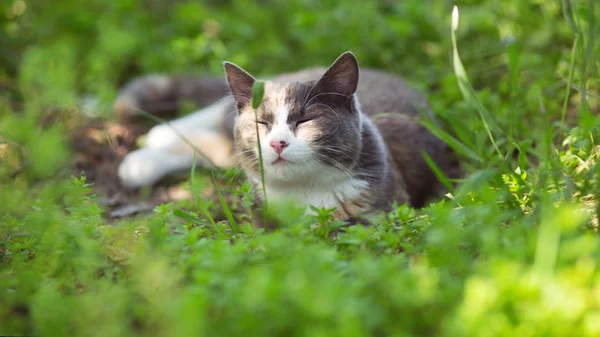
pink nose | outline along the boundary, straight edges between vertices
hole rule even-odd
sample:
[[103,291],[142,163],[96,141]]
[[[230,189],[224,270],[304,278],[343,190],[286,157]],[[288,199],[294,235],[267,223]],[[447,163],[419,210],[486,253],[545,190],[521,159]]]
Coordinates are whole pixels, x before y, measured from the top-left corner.
[[286,142],[282,140],[283,141],[277,141],[273,140],[270,142],[270,146],[274,149],[277,154],[281,154],[284,148],[288,146],[289,144]]

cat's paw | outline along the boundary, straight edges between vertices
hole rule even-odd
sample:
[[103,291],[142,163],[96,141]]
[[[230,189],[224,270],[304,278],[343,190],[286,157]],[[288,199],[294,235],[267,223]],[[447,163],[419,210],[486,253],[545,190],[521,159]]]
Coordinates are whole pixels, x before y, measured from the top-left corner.
[[174,127],[169,125],[162,124],[152,127],[146,136],[145,143],[145,147],[157,149],[170,147],[174,144],[179,143],[183,143],[182,137],[175,131]]
[[124,185],[130,188],[134,188],[153,185],[155,183],[168,173],[168,164],[172,158],[168,155],[159,150],[147,148],[141,148],[125,156],[118,169],[118,175]]

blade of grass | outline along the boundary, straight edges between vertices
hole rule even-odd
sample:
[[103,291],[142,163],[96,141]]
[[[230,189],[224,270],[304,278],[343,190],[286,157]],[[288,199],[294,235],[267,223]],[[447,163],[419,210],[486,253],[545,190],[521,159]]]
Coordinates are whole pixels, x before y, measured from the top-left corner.
[[174,209],[173,212],[174,215],[184,220],[194,223],[200,223],[201,221],[201,219],[180,209]]
[[570,94],[573,83],[575,64],[576,52],[578,48],[579,36],[581,36],[577,33],[574,40],[573,45],[571,52],[569,72],[567,83],[567,87],[565,92],[565,96],[562,109],[561,119],[561,123],[564,124],[568,107],[569,97],[570,99]]
[[598,59],[593,54],[595,53],[595,48],[597,45],[595,41],[599,29],[598,29],[596,21],[598,14],[596,12],[597,0],[588,0],[587,7],[587,16],[586,20],[588,25],[587,36],[588,41],[587,46],[584,51],[584,61],[590,61]]
[[452,184],[448,178],[442,171],[427,152],[423,150],[421,150],[421,154],[430,168],[433,172],[438,180],[447,188],[450,193],[454,194],[454,188]]
[[451,37],[453,49],[453,64],[455,75],[457,76],[459,88],[463,96],[463,98],[477,110],[482,121],[487,134],[495,150],[501,159],[504,158],[492,134],[488,123],[485,117],[486,110],[478,98],[468,78],[458,52],[456,37],[455,33],[458,28],[459,16],[458,6],[454,6],[452,14],[452,22]]
[[482,157],[470,148],[443,130],[435,124],[428,120],[421,120],[420,123],[437,137],[443,141],[460,155],[467,157],[478,162],[478,163],[482,163],[483,161]]
[[508,63],[510,82],[510,92],[512,103],[512,107],[510,108],[508,117],[510,122],[508,128],[508,138],[510,139],[508,153],[512,153],[517,146],[515,139],[514,141],[515,127],[519,124],[515,123],[517,120],[517,111],[519,110],[517,97],[519,93],[520,77],[520,58],[521,54],[519,42],[513,40],[507,48]]
[[[578,12],[587,29],[585,29],[585,34],[580,28],[580,34],[583,34],[581,41],[580,48],[581,62],[579,62],[580,68],[579,75],[580,86],[583,92],[587,91],[588,83],[588,77],[592,68],[592,63],[595,46],[596,24],[595,26],[596,16],[595,9],[597,0],[588,0],[587,3],[586,10]],[[580,125],[586,125],[586,128],[591,127],[594,123],[594,118],[592,114],[590,100],[586,95],[581,95],[579,113]]]
[[214,175],[212,176],[214,185],[216,188],[222,208],[228,220],[231,229],[233,233],[238,233],[238,230],[236,222],[234,217],[222,194],[221,190],[218,186],[216,181]]
[[519,84],[520,58],[521,53],[519,42],[514,41],[507,48],[510,83],[511,94],[514,95],[519,91]]
[[202,212],[206,217],[219,237],[223,237],[224,235],[220,230],[217,225],[209,211],[206,205],[200,198],[198,194],[198,190],[196,187],[195,175],[196,161],[196,157],[194,154],[193,163],[190,175],[190,187],[192,191],[192,194],[196,203]]
[[579,30],[577,25],[574,19],[571,2],[570,0],[562,0],[562,7],[563,15],[569,26],[571,30],[575,35],[579,35]]
[[264,82],[258,80],[254,82],[252,89],[252,106],[254,110],[255,116],[255,123],[257,139],[258,146],[259,162],[259,166],[261,178],[261,182],[263,191],[263,213],[267,208],[267,196],[265,184],[264,171],[261,143],[258,124],[257,110],[261,103],[264,95]]
[[472,130],[466,126],[466,124],[461,119],[451,115],[445,117],[446,122],[451,126],[447,129],[452,130],[454,139],[455,138],[466,146],[476,152],[479,152],[473,138]]

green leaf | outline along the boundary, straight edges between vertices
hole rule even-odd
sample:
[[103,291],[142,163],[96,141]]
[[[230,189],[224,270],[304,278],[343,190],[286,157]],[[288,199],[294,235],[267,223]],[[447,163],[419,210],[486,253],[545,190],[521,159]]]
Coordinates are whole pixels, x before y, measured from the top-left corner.
[[257,109],[260,105],[262,101],[264,94],[264,82],[259,80],[258,80],[254,82],[252,89],[252,105],[253,109]]
[[180,209],[174,209],[173,212],[174,215],[184,220],[194,223],[200,223],[201,221],[201,219],[194,215],[184,211]]

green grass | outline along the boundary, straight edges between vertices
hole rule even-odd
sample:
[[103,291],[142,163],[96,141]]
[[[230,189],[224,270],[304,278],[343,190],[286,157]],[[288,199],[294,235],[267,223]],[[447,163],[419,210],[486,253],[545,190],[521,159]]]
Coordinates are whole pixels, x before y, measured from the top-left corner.
[[[0,335],[79,336],[227,336],[600,336],[600,290],[598,220],[600,205],[599,33],[599,6],[592,0],[535,1],[509,0],[459,1],[460,26],[451,30],[452,3],[443,1],[260,1],[163,1],[145,0],[99,1],[8,0],[0,5],[0,250]],[[254,195],[248,183],[229,184],[240,172],[193,173],[183,187],[191,190],[193,198],[158,206],[153,213],[109,223],[104,215],[106,202],[85,177],[70,177],[74,153],[67,137],[84,119],[83,98],[90,94],[101,101],[94,113],[105,120],[114,120],[110,105],[118,87],[134,75],[150,72],[186,72],[221,74],[223,60],[233,61],[253,73],[267,75],[331,61],[348,48],[354,52],[362,65],[399,73],[426,94],[444,129],[429,122],[425,125],[459,152],[466,176],[448,197],[419,211],[400,205],[391,213],[377,215],[372,226],[343,228],[336,238],[329,235],[341,225],[332,218],[331,210],[317,210],[317,216],[304,216],[298,208],[269,200],[269,211],[281,226],[271,232],[252,228]],[[205,191],[227,182],[214,201],[205,197]]]
[[252,92],[252,109],[254,110],[256,131],[257,139],[257,143],[259,163],[259,167],[261,179],[261,184],[263,187],[262,191],[263,197],[263,209],[267,210],[268,206],[268,200],[267,195],[266,188],[264,188],[265,184],[264,172],[261,141],[258,124],[257,110],[262,102],[264,94],[264,82],[259,80],[253,83]]

